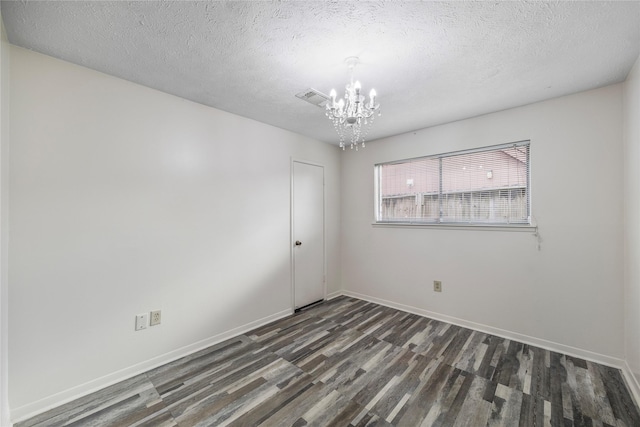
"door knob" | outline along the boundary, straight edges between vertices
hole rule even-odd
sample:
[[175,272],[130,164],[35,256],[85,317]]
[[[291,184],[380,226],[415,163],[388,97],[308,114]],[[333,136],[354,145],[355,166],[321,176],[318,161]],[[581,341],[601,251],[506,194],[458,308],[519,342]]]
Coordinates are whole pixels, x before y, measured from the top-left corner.
[[297,246],[303,245],[302,244],[302,242],[298,240],[295,242],[296,247]]

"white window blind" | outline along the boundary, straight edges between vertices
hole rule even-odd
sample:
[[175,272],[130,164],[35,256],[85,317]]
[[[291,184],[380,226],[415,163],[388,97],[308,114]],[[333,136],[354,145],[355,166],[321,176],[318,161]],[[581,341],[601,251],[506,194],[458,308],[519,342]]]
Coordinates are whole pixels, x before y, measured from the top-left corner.
[[376,165],[377,191],[377,204],[376,221],[381,222],[462,224],[530,224],[529,152],[530,141],[522,141],[514,143],[380,164]]

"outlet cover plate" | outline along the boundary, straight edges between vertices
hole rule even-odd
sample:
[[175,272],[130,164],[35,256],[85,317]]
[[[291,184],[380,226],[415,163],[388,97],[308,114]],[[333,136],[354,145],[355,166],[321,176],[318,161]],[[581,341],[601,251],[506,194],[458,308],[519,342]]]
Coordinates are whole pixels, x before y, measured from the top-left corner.
[[150,311],[150,326],[155,326],[161,324],[161,310]]
[[442,292],[442,282],[440,281],[434,281],[433,283],[435,293],[436,292]]

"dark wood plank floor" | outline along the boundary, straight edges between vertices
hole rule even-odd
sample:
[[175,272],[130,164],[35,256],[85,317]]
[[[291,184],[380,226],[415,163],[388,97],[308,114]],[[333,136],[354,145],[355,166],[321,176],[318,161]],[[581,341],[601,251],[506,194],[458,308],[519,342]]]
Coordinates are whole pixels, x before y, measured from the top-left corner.
[[640,414],[618,370],[594,363],[348,297],[341,297],[265,326],[20,423],[15,427],[38,426],[315,426],[594,426],[640,426]]

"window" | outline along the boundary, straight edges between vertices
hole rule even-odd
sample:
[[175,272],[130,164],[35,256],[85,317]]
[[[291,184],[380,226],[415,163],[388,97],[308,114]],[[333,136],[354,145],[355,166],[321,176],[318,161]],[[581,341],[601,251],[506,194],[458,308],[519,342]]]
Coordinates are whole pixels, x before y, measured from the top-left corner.
[[513,143],[380,164],[375,165],[377,188],[377,203],[376,222],[383,223],[485,224],[489,225],[530,224],[530,205],[529,140]]

